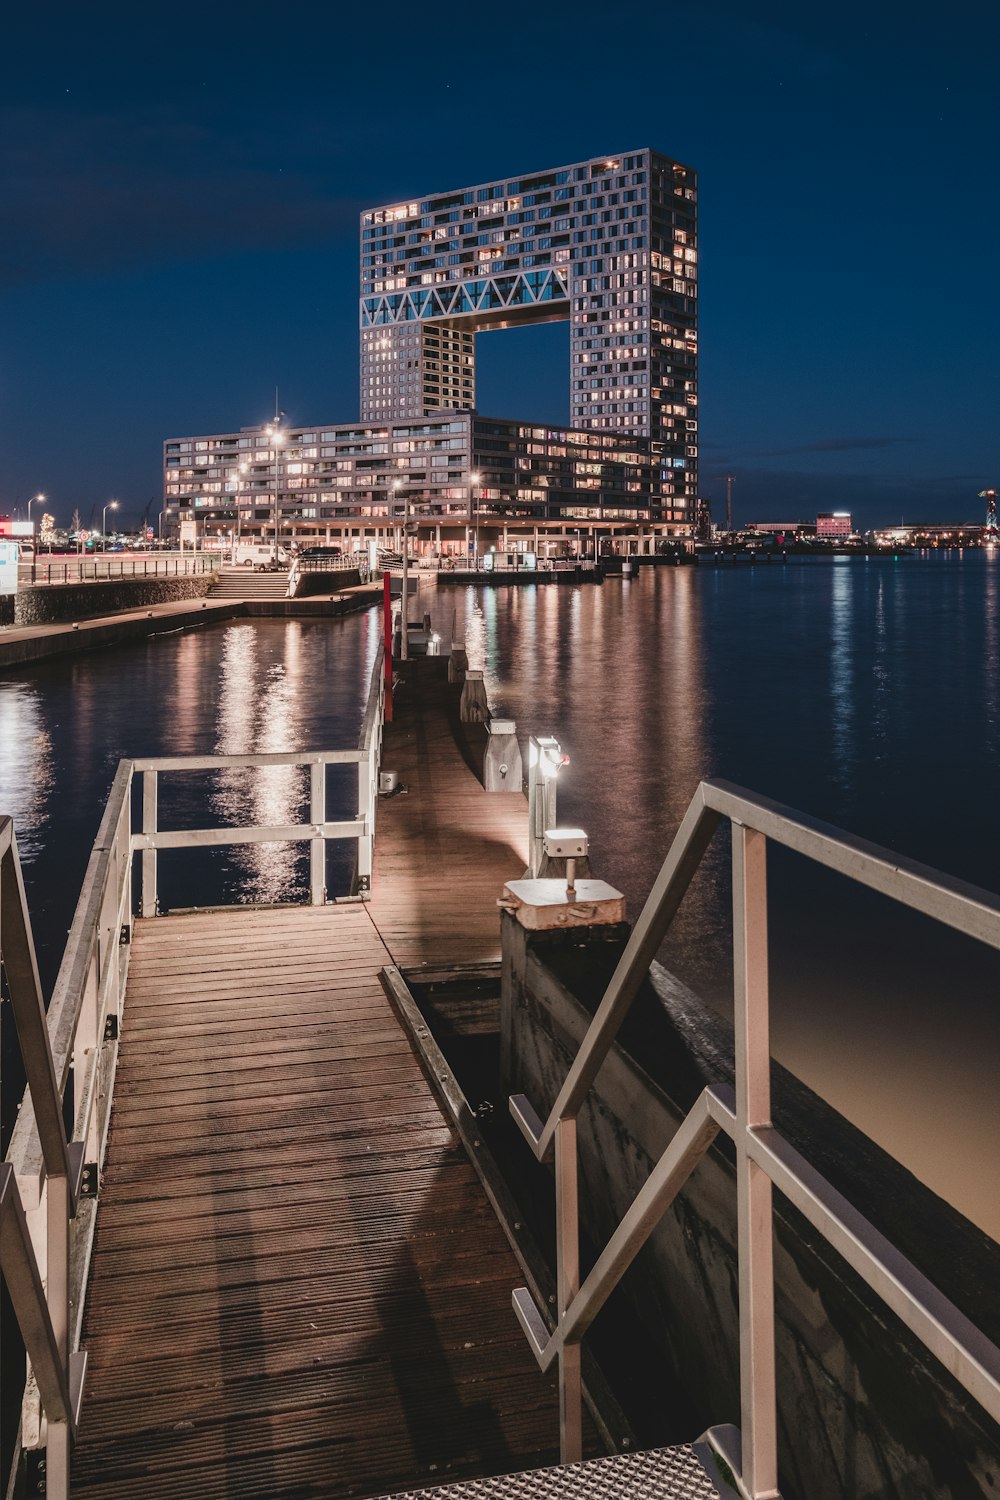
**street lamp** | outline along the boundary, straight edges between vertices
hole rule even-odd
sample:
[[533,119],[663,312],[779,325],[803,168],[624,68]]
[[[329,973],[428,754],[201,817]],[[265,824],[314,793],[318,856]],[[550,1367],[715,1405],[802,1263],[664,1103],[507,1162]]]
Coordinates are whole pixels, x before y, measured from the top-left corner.
[[241,530],[241,493],[249,467],[248,462],[242,462],[234,472],[233,479],[236,517],[235,518],[235,538],[231,550],[232,554],[230,560],[234,565],[237,561],[236,550],[239,546]]
[[103,508],[102,515],[102,538],[106,538],[106,514],[108,509],[116,510],[119,505],[118,499],[113,499],[106,504]]
[[280,514],[279,510],[280,456],[279,451],[285,435],[280,426],[281,422],[277,421],[273,424],[269,424],[265,430],[272,439],[274,447],[275,481],[274,506],[274,562],[278,560]]
[[475,491],[483,476],[478,472],[474,472],[469,475],[470,483],[470,511],[473,519],[474,531],[474,558],[476,570],[478,569],[479,557],[478,532],[478,512]]
[[44,502],[45,498],[46,498],[44,494],[39,493],[28,500],[27,505],[27,518],[30,525],[31,521],[31,508],[34,503],[39,502]]

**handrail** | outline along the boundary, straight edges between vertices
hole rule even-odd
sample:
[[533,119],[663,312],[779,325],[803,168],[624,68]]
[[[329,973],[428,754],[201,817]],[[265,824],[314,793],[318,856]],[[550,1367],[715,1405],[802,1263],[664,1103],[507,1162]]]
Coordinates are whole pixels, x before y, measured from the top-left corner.
[[[145,917],[158,915],[158,850],[214,846],[232,846],[266,842],[310,842],[310,900],[315,906],[326,902],[326,842],[330,839],[356,839],[359,846],[356,889],[363,898],[370,888],[377,795],[377,765],[381,750],[381,728],[384,688],[381,645],[374,660],[359,749],[272,752],[237,755],[204,755],[137,758],[129,764],[143,777],[142,830],[131,835],[131,850],[142,854],[140,914]],[[158,827],[158,787],[160,774],[183,771],[309,765],[311,773],[309,822],[274,826],[252,825],[161,831]],[[326,820],[326,766],[333,764],[355,764],[358,769],[358,810],[355,819],[336,821]]]
[[29,581],[32,586],[45,587],[96,581],[167,577],[193,577],[212,572],[218,567],[218,557],[212,554],[199,553],[185,556],[181,554],[146,556],[139,558],[125,558],[98,556],[75,556],[58,559],[47,557],[35,557],[19,564],[19,568],[30,574]]
[[[766,861],[768,839],[995,948],[1000,948],[1000,898],[720,779],[700,783],[555,1102],[543,1123],[523,1094],[510,1098],[511,1111],[539,1161],[555,1150],[559,1318],[551,1336],[525,1288],[514,1291],[514,1308],[543,1369],[559,1357],[562,1460],[569,1463],[580,1457],[579,1341],[721,1128],[736,1143],[742,1446],[740,1492],[751,1500],[774,1500],[778,1492],[774,1328],[772,1184],[793,1204],[991,1417],[1000,1422],[1000,1350],[801,1156],[771,1124]],[[732,823],[736,1089],[706,1088],[683,1121],[581,1288],[576,1270],[578,1255],[576,1117],[713,835],[723,817]]]
[[12,1160],[0,1164],[0,1262],[48,1425],[48,1492],[59,1500],[68,1498],[70,1441],[76,1426],[86,1357],[77,1353],[71,1329],[71,1220],[75,1218],[85,1143],[67,1143],[62,1117],[62,1093],[51,1048],[13,823],[8,816],[0,818],[0,947],[27,1083],[27,1109],[44,1172],[44,1193],[36,1203],[32,1198],[33,1181],[28,1177],[24,1194]]

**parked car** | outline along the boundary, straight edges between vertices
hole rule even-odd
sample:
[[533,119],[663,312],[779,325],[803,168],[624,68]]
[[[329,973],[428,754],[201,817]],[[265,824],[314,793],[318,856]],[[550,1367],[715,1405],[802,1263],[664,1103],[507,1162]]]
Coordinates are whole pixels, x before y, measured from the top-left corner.
[[279,545],[276,550],[273,543],[267,544],[239,543],[232,550],[223,554],[226,561],[262,572],[272,570],[283,570],[288,567],[290,559],[286,548]]
[[329,558],[338,558],[343,555],[342,548],[338,546],[314,546],[303,549],[298,555],[299,560],[311,560]]

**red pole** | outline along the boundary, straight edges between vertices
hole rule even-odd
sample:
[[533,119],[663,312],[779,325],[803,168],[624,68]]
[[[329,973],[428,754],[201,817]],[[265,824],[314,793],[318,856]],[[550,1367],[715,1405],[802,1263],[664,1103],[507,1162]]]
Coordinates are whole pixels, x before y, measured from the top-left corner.
[[385,701],[384,722],[392,722],[392,680],[393,676],[392,653],[392,614],[391,591],[391,575],[387,569],[383,575],[384,656],[385,682]]

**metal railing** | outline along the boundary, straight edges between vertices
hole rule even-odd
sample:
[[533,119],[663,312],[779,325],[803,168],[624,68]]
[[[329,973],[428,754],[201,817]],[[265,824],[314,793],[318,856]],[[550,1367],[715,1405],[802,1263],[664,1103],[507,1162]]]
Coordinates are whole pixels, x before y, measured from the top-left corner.
[[216,554],[200,553],[187,555],[156,556],[136,558],[79,557],[56,559],[36,559],[19,565],[19,577],[35,587],[95,581],[146,578],[201,576],[220,568],[220,557]]
[[[118,1037],[131,945],[133,909],[133,854],[141,852],[141,912],[155,913],[158,849],[286,839],[311,839],[311,901],[325,901],[325,851],[327,838],[358,839],[357,890],[370,890],[384,700],[382,650],[376,657],[357,751],[120,761],[89,862],[47,1015],[44,1007],[11,819],[0,817],[0,953],[12,1003],[28,1085],[0,1174],[0,1247],[3,1276],[9,1288],[29,1358],[29,1372],[22,1409],[20,1448],[46,1450],[46,1492],[51,1500],[65,1500],[69,1492],[69,1447],[80,1406],[86,1358],[78,1349],[118,1052]],[[304,764],[311,766],[311,823],[271,828],[228,828],[165,833],[156,831],[157,777],[162,770]],[[343,823],[325,821],[325,767],[334,762],[358,766],[358,815]],[[137,771],[143,775],[142,832],[131,829],[133,780]],[[63,1127],[63,1099],[70,1086],[73,1126],[69,1145]]]
[[[359,842],[355,890],[364,896],[370,889],[378,788],[378,765],[380,761],[385,683],[381,648],[373,666],[368,700],[358,749],[341,751],[273,752],[244,755],[155,757],[138,759],[128,763],[142,778],[142,830],[131,837],[131,850],[141,852],[140,916],[158,915],[158,851],[162,849],[197,848],[271,842],[310,841],[310,903],[323,904],[326,899],[326,842],[331,839],[355,839]],[[161,773],[304,765],[310,766],[310,819],[308,823],[268,826],[222,827],[165,831],[158,830],[158,782]],[[333,764],[356,764],[358,772],[357,815],[351,820],[331,821],[326,820],[326,768]]]
[[[986,944],[1000,950],[1000,899],[722,781],[701,782],[564,1083],[544,1124],[523,1094],[511,1098],[511,1111],[539,1161],[555,1154],[558,1325],[551,1334],[526,1288],[514,1291],[514,1307],[542,1370],[559,1360],[561,1450],[564,1463],[581,1458],[580,1340],[721,1129],[736,1145],[742,1455],[740,1492],[754,1500],[778,1497],[774,1319],[772,1185],[781,1192],[995,1421],[1000,1421],[1000,1350],[799,1154],[771,1124],[766,855],[768,839]],[[712,837],[723,818],[732,823],[735,1020],[735,1087],[707,1086],[688,1113],[581,1287],[577,1187],[577,1116]]]
[[318,557],[299,557],[294,560],[294,565],[303,573],[327,572],[347,570],[361,570],[368,571],[368,554],[349,554]]
[[[21,1448],[46,1448],[46,1494],[59,1500],[68,1495],[70,1439],[79,1413],[86,1359],[78,1347],[93,1231],[98,1168],[106,1139],[130,936],[130,855],[128,816],[131,773],[126,764],[117,772],[90,860],[48,1013],[43,1005],[11,820],[0,821],[2,860],[0,927],[2,954],[28,1085],[2,1168],[2,1271],[11,1293],[30,1364],[22,1410]],[[63,1101],[72,1076],[72,1127],[69,1145],[63,1128]]]

